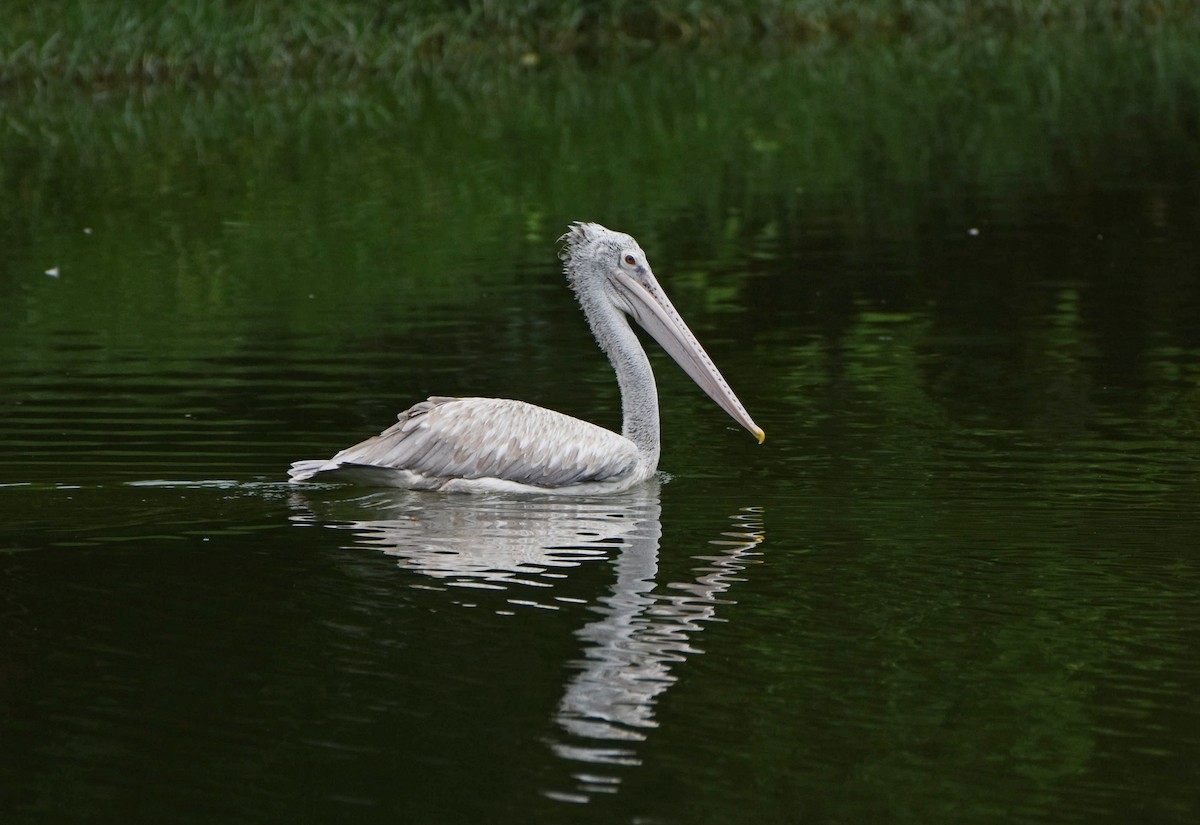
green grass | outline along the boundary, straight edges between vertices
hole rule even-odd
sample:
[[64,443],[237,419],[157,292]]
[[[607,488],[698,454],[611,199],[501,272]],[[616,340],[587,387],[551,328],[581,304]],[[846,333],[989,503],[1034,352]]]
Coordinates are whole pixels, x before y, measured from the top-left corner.
[[[815,44],[780,55],[730,50],[715,61],[704,54],[668,52],[588,69],[573,61],[534,72],[480,74],[472,82],[383,80],[305,90],[287,85],[109,91],[97,95],[48,89],[0,98],[0,240],[13,250],[49,227],[84,227],[119,212],[123,222],[155,227],[174,216],[191,226],[285,215],[294,236],[331,231],[329,217],[294,211],[312,202],[360,204],[352,225],[380,224],[369,237],[397,237],[396,246],[456,252],[459,231],[483,238],[527,237],[540,246],[567,220],[582,214],[624,225],[651,226],[664,215],[707,221],[719,238],[732,211],[745,226],[810,208],[822,199],[851,200],[842,211],[876,232],[904,231],[919,221],[931,198],[958,199],[980,189],[997,196],[1107,177],[1116,163],[1160,166],[1164,177],[1188,179],[1200,165],[1200,55],[1193,32],[1174,28],[1155,32],[1040,32],[1018,38],[977,36],[943,44],[861,41]],[[384,261],[391,248],[363,252]],[[446,237],[417,243],[430,230]]]
[[[64,34],[3,54],[4,64],[28,66],[0,95],[0,276],[71,261],[75,245],[110,246],[113,261],[143,254],[178,261],[177,282],[217,303],[244,287],[222,260],[233,250],[265,269],[288,272],[288,261],[331,256],[329,270],[351,266],[362,276],[345,287],[384,291],[401,255],[417,281],[404,288],[470,295],[475,286],[452,279],[464,236],[499,245],[524,237],[531,259],[554,266],[546,247],[568,220],[581,217],[638,229],[648,244],[673,220],[700,224],[712,260],[816,214],[838,215],[841,233],[906,236],[935,209],[975,219],[980,192],[994,214],[1030,191],[1059,191],[1137,166],[1158,180],[1200,184],[1200,23],[1144,23],[1152,4],[1105,5],[1106,13],[1034,19],[1033,4],[990,4],[994,17],[1031,23],[957,22],[978,6],[961,3],[847,3],[841,13],[911,14],[920,36],[885,34],[883,24],[854,36],[815,36],[799,44],[762,26],[719,39],[719,27],[677,48],[645,49],[618,28],[605,29],[613,49],[588,56],[567,51],[532,66],[506,61],[509,47],[481,36],[489,27],[524,33],[520,21],[539,17],[535,3],[515,15],[481,3],[456,16],[429,4],[426,14],[406,23],[389,10],[343,3],[285,18],[281,4],[72,5],[59,21]],[[451,39],[415,66],[383,58],[377,49],[421,49],[385,42],[380,32],[466,18],[474,28],[453,36],[469,58],[450,60]],[[32,43],[34,23],[52,24],[44,4],[31,4],[0,37]],[[305,283],[261,302],[288,300],[301,323],[317,323]],[[753,5],[759,18],[804,9],[813,16],[832,3]],[[617,19],[625,5],[593,5],[592,19]],[[334,12],[377,21],[370,27],[336,26]],[[478,255],[503,261],[512,249],[480,249]],[[347,44],[362,41],[361,60],[345,57]],[[703,14],[715,20],[732,5],[713,4]],[[682,5],[662,2],[651,7],[659,17]]]
[[558,2],[552,0],[391,3],[339,0],[311,3],[233,0],[94,2],[43,2],[7,3],[0,33],[0,90],[66,85],[91,90],[131,87],[269,83],[300,81],[343,84],[370,79],[489,72],[501,67],[529,67],[546,60],[636,55],[654,48],[721,50],[753,48],[775,49],[829,40],[900,38],[946,43],[982,32],[1002,36],[1038,30],[1107,31],[1192,25],[1200,11],[1198,0],[1110,0],[1106,2],[1047,2],[1043,0],[734,0],[633,2],[629,0]]

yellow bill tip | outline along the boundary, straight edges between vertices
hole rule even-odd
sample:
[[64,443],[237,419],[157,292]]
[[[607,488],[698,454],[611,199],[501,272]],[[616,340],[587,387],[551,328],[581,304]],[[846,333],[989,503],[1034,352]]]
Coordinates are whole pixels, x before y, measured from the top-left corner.
[[763,443],[765,439],[765,432],[760,428],[756,428],[752,433],[756,438],[759,444]]

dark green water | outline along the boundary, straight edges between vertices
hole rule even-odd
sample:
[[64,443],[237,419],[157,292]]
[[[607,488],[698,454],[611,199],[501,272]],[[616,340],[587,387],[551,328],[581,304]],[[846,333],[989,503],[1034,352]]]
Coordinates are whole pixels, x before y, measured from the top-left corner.
[[[713,73],[661,117],[628,104],[629,84],[578,105],[577,77],[497,95],[563,110],[559,126],[497,119],[483,94],[350,121],[295,120],[265,103],[225,138],[209,120],[235,119],[220,101],[147,100],[100,114],[111,138],[79,138],[38,165],[9,147],[0,276],[0,812],[5,822],[732,822],[1194,822],[1200,808],[1200,269],[1200,173],[1187,128],[1122,120],[1064,157],[1030,137],[1025,163],[925,175],[889,163],[915,147],[855,147],[856,166],[805,176],[824,150],[760,143],[781,114],[727,97],[745,124],[705,147],[693,124],[722,107]],[[664,415],[663,480],[627,496],[577,501],[456,497],[284,485],[288,461],[328,454],[387,425],[397,411],[432,393],[512,396],[617,426],[617,389],[559,275],[553,242],[570,218],[596,219],[638,235],[665,287],[768,436],[760,448],[655,351]],[[610,142],[587,136],[588,111],[627,115],[649,144],[620,129]],[[969,135],[969,111],[934,132]],[[685,154],[662,166],[675,134]],[[631,178],[612,178],[624,152]]]

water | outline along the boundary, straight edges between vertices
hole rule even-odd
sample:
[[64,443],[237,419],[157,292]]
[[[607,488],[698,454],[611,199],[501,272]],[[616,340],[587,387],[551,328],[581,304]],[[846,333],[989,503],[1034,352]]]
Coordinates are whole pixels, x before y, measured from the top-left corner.
[[[1197,179],[1140,168],[1070,188],[1036,179],[951,193],[908,182],[905,221],[879,221],[896,189],[866,200],[841,188],[781,205],[761,190],[727,191],[708,207],[610,221],[640,236],[664,285],[768,436],[760,448],[659,353],[653,353],[664,404],[663,478],[625,496],[577,500],[444,496],[281,483],[288,461],[328,454],[385,426],[399,409],[433,392],[521,397],[614,427],[619,421],[616,387],[558,273],[552,242],[568,218],[512,207],[455,249],[432,242],[370,191],[333,187],[323,164],[379,172],[370,152],[328,159],[320,145],[307,147],[283,193],[265,194],[219,162],[194,160],[212,178],[158,195],[162,216],[145,205],[35,223],[3,253],[5,330],[0,339],[0,807],[6,822],[105,821],[719,822],[724,821],[1189,822],[1200,812],[1200,668],[1193,650],[1200,631],[1200,300]],[[500,179],[486,150],[462,168]]]

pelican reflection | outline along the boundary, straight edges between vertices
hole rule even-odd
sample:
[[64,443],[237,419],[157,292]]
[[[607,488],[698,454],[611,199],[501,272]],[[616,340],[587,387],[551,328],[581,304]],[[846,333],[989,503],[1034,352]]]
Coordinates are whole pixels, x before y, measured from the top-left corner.
[[[679,581],[660,581],[661,505],[657,481],[623,494],[602,497],[514,498],[445,497],[411,492],[379,492],[350,499],[317,502],[297,493],[295,522],[318,523],[352,532],[356,546],[371,548],[395,557],[400,567],[427,576],[426,587],[477,589],[473,597],[503,613],[523,606],[577,610],[585,606],[593,617],[574,632],[581,644],[579,657],[564,664],[571,671],[553,717],[559,733],[547,744],[567,765],[572,778],[569,788],[544,790],[549,797],[582,802],[595,793],[611,793],[619,787],[621,770],[640,764],[638,745],[656,727],[655,708],[659,697],[678,679],[674,669],[698,651],[697,636],[729,600],[727,593],[755,557],[763,536],[759,513],[752,507],[731,515],[729,527],[699,547],[672,549],[694,562]],[[610,563],[615,574],[606,594],[581,597],[566,595],[572,568]]]

